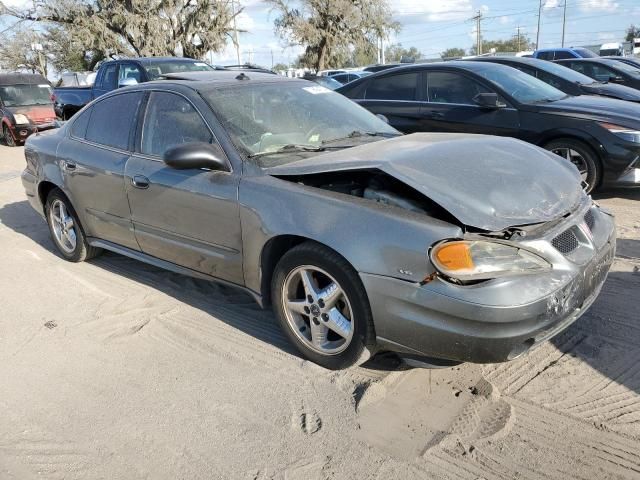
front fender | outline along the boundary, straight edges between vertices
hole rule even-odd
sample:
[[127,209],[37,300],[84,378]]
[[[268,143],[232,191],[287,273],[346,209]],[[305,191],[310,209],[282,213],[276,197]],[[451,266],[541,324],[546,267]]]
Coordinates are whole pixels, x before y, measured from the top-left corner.
[[359,272],[392,277],[417,283],[433,272],[427,253],[430,246],[436,242],[446,238],[459,238],[463,235],[460,227],[428,216],[377,203],[373,201],[302,185],[268,176],[244,177],[240,184],[239,193],[243,239],[245,285],[252,290],[259,293],[261,284],[261,256],[264,246],[273,238],[282,235],[293,235],[310,239],[323,244],[340,254]]

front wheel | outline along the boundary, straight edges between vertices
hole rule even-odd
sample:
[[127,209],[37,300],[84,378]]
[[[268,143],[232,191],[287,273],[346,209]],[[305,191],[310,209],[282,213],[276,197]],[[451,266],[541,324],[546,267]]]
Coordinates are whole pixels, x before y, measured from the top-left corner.
[[582,179],[586,186],[585,191],[590,194],[600,183],[601,175],[601,171],[599,159],[590,147],[579,141],[567,138],[554,140],[545,145],[544,148],[574,164],[579,171]]
[[356,272],[348,262],[332,250],[312,242],[307,242],[295,247],[284,255],[276,267],[272,281],[272,300],[276,315],[283,330],[289,339],[306,358],[326,368],[339,369],[349,367],[357,362],[364,350],[374,339],[372,316],[366,292]]
[[3,125],[3,136],[5,143],[8,147],[14,147],[16,146],[16,142],[10,130],[7,125]]

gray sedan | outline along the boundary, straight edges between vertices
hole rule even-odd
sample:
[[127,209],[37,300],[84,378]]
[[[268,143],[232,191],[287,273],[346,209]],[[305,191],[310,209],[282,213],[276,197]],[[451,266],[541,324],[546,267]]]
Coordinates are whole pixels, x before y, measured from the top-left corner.
[[272,305],[284,332],[306,358],[332,369],[347,367],[378,351],[393,351],[405,356],[476,362],[499,362],[513,359],[566,328],[593,303],[613,261],[615,240],[614,219],[582,191],[578,170],[570,163],[546,151],[514,139],[460,134],[416,134],[403,136],[380,119],[339,94],[309,82],[253,72],[194,72],[119,90],[95,100],[60,129],[30,137],[25,149],[27,165],[22,178],[30,202],[47,220],[54,243],[63,258],[75,262],[90,259],[106,249],[180,273],[230,284],[246,290],[263,306]]

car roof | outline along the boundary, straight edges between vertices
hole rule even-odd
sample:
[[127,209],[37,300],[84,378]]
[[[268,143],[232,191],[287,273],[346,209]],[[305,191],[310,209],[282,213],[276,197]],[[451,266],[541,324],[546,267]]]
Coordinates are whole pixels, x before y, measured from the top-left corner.
[[558,48],[542,48],[535,51],[534,53],[539,52],[559,51],[565,51],[565,52],[569,51],[573,51],[582,47],[560,47]]
[[579,62],[583,63],[592,62],[604,64],[613,67],[617,66],[618,61],[613,59],[598,57],[594,57],[590,58],[585,58],[565,59],[555,60],[559,63],[572,62]]
[[163,75],[160,79],[149,82],[142,83],[136,86],[130,87],[126,89],[137,88],[141,89],[154,88],[160,86],[181,85],[196,91],[206,91],[225,86],[238,85],[252,85],[273,83],[296,82],[300,82],[311,83],[301,78],[291,78],[271,73],[234,71],[230,70],[216,70],[212,71],[203,71],[174,73]]

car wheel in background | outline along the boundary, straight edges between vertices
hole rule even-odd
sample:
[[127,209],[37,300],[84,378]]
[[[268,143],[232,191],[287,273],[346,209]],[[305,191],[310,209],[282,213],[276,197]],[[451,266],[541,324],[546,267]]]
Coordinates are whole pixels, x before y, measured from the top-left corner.
[[568,139],[557,139],[550,142],[544,146],[544,148],[567,160],[574,164],[579,171],[583,181],[587,185],[585,189],[589,194],[599,185],[602,173],[601,170],[600,161],[597,156],[589,146],[580,141],[566,138]]
[[3,125],[3,137],[5,144],[9,147],[14,147],[16,146],[16,142],[7,125]]
[[88,244],[74,209],[64,194],[59,189],[53,189],[48,196],[45,207],[45,214],[53,241],[59,251],[66,260],[73,262],[79,262],[87,260],[96,256],[102,252],[102,249],[93,247]]
[[283,330],[289,339],[305,357],[326,368],[337,369],[349,367],[358,361],[365,348],[375,341],[371,311],[366,292],[357,273],[347,261],[332,250],[312,242],[306,242],[295,247],[285,254],[277,264],[272,281],[272,301],[276,315]]

